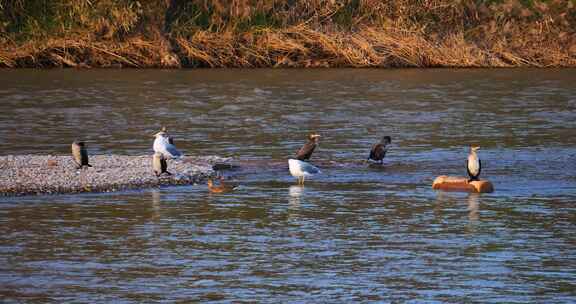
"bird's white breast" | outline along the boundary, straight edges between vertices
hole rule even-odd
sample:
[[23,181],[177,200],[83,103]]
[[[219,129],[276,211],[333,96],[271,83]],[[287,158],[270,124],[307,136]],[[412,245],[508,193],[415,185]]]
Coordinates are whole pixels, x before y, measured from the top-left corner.
[[154,142],[153,146],[154,152],[158,152],[164,154],[166,154],[166,147],[169,143],[168,144],[168,139],[162,136],[157,136]]
[[473,175],[477,175],[479,171],[480,167],[480,165],[478,157],[475,155],[469,155],[468,158],[468,169]]
[[295,159],[290,159],[288,160],[289,166],[289,170],[292,176],[297,177],[303,176],[303,173],[301,169],[300,161]]

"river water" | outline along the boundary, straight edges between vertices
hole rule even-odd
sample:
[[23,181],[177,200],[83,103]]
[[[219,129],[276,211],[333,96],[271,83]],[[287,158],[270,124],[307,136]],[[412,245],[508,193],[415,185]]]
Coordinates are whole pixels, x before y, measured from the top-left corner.
[[[90,153],[150,154],[153,134],[165,124],[184,154],[231,156],[244,166],[241,170],[227,173],[241,183],[241,190],[224,194],[209,194],[205,185],[173,187],[107,194],[41,196],[0,199],[0,297],[3,302],[104,302],[127,303],[154,302],[281,302],[576,303],[576,74],[574,70],[410,70],[323,69],[317,70],[0,70],[0,154],[69,154],[69,143],[78,138],[86,140]],[[465,160],[471,144],[481,145],[482,177],[494,182],[494,194],[443,193],[431,189],[432,180],[439,175],[465,175]],[[323,138],[311,161],[322,169],[322,174],[306,181],[303,188],[288,173],[286,161],[301,146],[310,131],[319,132]],[[386,134],[394,141],[382,168],[370,168],[363,163],[371,144]]]

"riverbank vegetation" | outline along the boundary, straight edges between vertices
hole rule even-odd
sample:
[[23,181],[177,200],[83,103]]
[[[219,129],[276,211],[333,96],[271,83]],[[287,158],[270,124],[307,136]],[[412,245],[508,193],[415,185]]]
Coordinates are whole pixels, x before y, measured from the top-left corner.
[[400,0],[396,1],[364,0],[151,0],[144,1],[125,0],[0,0],[0,67],[261,67],[576,67],[576,0]]

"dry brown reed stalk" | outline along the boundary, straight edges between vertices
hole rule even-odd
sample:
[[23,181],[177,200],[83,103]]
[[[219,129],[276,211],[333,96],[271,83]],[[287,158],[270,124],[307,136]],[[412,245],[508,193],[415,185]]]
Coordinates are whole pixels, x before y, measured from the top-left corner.
[[472,0],[453,1],[449,0],[418,1],[414,0],[383,1],[375,0],[232,0],[170,1],[158,0],[119,3],[108,1],[75,3],[70,0],[54,0],[44,11],[32,12],[25,1],[9,2],[11,14],[0,13],[0,29],[0,33],[7,32],[0,40],[0,67],[81,67],[85,66],[162,67],[475,67],[551,67],[576,66],[576,8],[573,0],[530,1],[508,0],[491,2]]

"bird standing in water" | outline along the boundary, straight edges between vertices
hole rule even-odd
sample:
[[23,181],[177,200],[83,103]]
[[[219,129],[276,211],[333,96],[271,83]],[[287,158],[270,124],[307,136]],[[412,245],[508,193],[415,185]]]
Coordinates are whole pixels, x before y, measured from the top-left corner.
[[299,185],[304,185],[305,177],[316,175],[322,172],[316,167],[307,162],[295,159],[289,159],[288,162],[289,166],[289,170],[292,176],[297,177]]
[[476,152],[481,147],[477,146],[471,146],[470,149],[470,153],[468,156],[467,162],[466,163],[467,167],[467,171],[470,178],[469,178],[468,182],[474,181],[478,181],[479,180],[479,176],[481,172],[481,161],[478,156]]
[[71,146],[72,153],[74,161],[77,165],[77,169],[81,169],[85,166],[88,167],[92,167],[89,163],[88,158],[88,154],[84,142],[80,142],[74,141]]
[[303,161],[308,161],[310,158],[315,149],[318,145],[318,140],[319,142],[320,135],[315,133],[309,134],[308,141],[301,147],[297,153],[296,158],[297,159]]
[[385,156],[391,143],[391,137],[389,136],[384,136],[380,141],[372,146],[368,159],[369,160],[382,164]]
[[153,150],[157,153],[161,153],[166,159],[181,158],[182,154],[174,145],[170,143],[170,137],[165,131],[160,131],[154,135],[155,139],[153,146]]
[[167,171],[167,163],[166,159],[163,154],[156,152],[153,156],[153,161],[152,163],[154,172],[157,177],[159,177],[163,174],[171,175],[171,173]]

